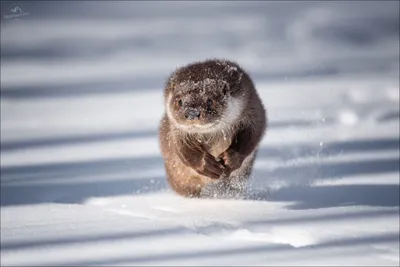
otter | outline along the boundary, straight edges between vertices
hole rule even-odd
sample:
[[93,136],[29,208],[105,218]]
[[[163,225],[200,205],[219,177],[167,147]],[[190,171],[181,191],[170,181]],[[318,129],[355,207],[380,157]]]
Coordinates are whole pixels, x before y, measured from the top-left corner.
[[221,59],[209,59],[204,61],[194,62],[178,68],[169,76],[166,82],[163,94],[164,98],[164,109],[159,128],[159,143],[169,186],[179,195],[190,198],[227,197],[241,196],[250,177],[259,145],[266,131],[267,125],[267,114],[264,106],[249,75],[235,62]]

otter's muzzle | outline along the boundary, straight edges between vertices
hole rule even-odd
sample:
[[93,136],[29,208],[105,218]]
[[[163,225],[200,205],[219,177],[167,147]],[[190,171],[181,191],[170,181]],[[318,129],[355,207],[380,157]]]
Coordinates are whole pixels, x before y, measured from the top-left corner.
[[198,119],[200,116],[200,111],[196,109],[192,108],[188,108],[185,112],[185,115],[186,119],[191,120]]

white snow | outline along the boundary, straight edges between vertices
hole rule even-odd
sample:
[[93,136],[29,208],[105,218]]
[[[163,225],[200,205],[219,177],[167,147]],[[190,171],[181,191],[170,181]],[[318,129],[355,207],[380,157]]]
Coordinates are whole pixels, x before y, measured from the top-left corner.
[[[398,63],[398,35],[380,35],[383,28],[366,27],[359,21],[382,18],[385,26],[393,16],[395,1],[385,5],[366,2],[364,12],[350,12],[357,4],[298,4],[265,2],[245,3],[209,3],[210,7],[186,3],[165,6],[159,18],[140,16],[140,12],[156,12],[149,4],[128,2],[117,8],[106,2],[95,7],[105,18],[91,18],[90,2],[83,4],[89,15],[79,19],[69,18],[2,24],[1,105],[1,266],[37,265],[41,266],[96,265],[112,266],[153,265],[235,265],[302,266],[321,265],[399,266],[399,165],[400,111]],[[167,185],[156,132],[163,112],[163,85],[169,74],[179,65],[216,55],[234,59],[251,73],[268,112],[269,128],[261,144],[246,197],[234,200],[186,199],[174,194]],[[349,29],[375,38],[372,44],[355,46],[335,36],[319,36],[321,30]],[[290,73],[325,65],[336,67],[338,74],[299,77]],[[28,50],[43,47],[55,53],[54,58],[29,55]],[[268,79],[279,71],[283,78]],[[26,56],[12,57],[13,50]],[[137,14],[137,18],[126,17],[128,13]],[[276,26],[283,31],[281,35],[274,31]],[[106,18],[121,13],[121,18]],[[28,5],[23,9],[35,14]],[[242,14],[241,20],[236,19],[236,14]]]

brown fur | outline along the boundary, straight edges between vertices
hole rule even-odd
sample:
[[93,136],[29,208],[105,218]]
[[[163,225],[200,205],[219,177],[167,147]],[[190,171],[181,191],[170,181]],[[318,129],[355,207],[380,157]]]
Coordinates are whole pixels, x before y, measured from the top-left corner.
[[[267,122],[266,111],[248,74],[234,62],[223,60],[208,60],[201,62],[196,62],[177,69],[169,78],[166,83],[164,92],[165,106],[166,110],[161,121],[159,131],[159,138],[162,155],[164,159],[168,183],[174,191],[183,196],[190,197],[199,197],[212,187],[220,188],[217,194],[221,195],[232,189],[242,191],[251,173],[258,146],[266,130]],[[223,114],[227,113],[228,105],[234,98],[243,103],[243,109],[234,121],[230,121],[230,125],[218,124],[222,119]],[[194,120],[188,120],[185,112],[191,108],[201,111],[199,118]],[[216,126],[204,131],[199,131],[181,127],[190,127],[194,125],[208,125],[213,122]],[[211,106],[205,99],[213,100]],[[185,103],[179,102],[180,99],[185,99]],[[199,90],[204,90],[203,94],[199,94]],[[168,114],[168,104],[170,109]],[[223,129],[221,125],[225,125]]]

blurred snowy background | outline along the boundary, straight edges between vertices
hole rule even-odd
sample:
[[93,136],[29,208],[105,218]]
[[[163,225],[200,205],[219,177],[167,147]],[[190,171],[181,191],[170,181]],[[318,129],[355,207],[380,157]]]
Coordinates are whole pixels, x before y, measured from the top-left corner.
[[[9,19],[2,19],[2,89],[5,97],[58,94],[66,95],[99,92],[118,92],[159,88],[165,77],[175,66],[210,57],[223,57],[238,61],[259,81],[264,80],[284,81],[288,79],[331,77],[358,75],[366,77],[383,74],[397,77],[399,66],[399,29],[397,1],[301,2],[246,1],[220,2],[180,1],[176,2],[162,1],[155,2],[125,1],[120,2],[108,1],[93,2],[46,1],[39,3],[26,2],[20,5],[30,14],[17,21]],[[6,14],[12,2],[2,2],[2,9]]]
[[[1,1],[1,263],[5,265],[35,264],[40,265],[190,264],[308,265],[313,264],[396,265],[399,261],[399,1],[175,1],[21,1]],[[174,195],[167,186],[156,134],[159,120],[163,111],[162,92],[165,80],[175,68],[193,61],[215,57],[237,61],[250,73],[268,110],[270,128],[262,144],[247,199],[224,201],[211,200],[195,201],[182,199]]]

